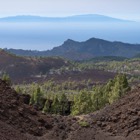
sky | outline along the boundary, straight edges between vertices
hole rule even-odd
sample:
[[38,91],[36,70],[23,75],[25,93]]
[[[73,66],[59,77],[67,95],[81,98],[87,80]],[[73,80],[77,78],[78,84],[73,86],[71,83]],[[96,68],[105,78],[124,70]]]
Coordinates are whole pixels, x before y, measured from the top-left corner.
[[0,17],[12,16],[19,15],[29,15],[48,16],[52,17],[50,16],[56,17],[76,15],[85,14],[98,14],[105,15],[118,18],[127,19],[131,20],[140,21],[140,0],[0,0]]

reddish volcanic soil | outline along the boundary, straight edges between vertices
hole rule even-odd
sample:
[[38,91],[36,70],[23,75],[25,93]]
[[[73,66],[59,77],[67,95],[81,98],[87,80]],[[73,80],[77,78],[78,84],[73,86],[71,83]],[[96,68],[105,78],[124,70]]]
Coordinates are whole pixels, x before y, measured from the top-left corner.
[[[107,106],[103,109],[94,113],[74,117],[70,116],[66,116],[43,114],[37,111],[27,104],[29,100],[29,96],[17,94],[14,90],[9,87],[4,81],[0,80],[0,140],[140,140],[140,87],[138,87],[134,90],[130,92],[124,97],[110,106]],[[83,122],[87,121],[88,125],[86,126],[81,126],[78,121]]]
[[[30,106],[24,103],[28,103],[29,99],[28,96],[22,95],[17,94],[14,90],[9,87],[4,81],[0,80],[0,129],[0,140],[21,140],[30,139],[36,137],[36,138],[45,135],[45,137],[55,137],[55,136],[61,139],[65,137],[66,137],[66,133],[69,131],[69,127],[76,122],[77,119],[76,119],[72,117],[65,117],[59,116],[45,115],[40,112],[38,112]],[[66,128],[68,129],[66,131],[65,127]]]

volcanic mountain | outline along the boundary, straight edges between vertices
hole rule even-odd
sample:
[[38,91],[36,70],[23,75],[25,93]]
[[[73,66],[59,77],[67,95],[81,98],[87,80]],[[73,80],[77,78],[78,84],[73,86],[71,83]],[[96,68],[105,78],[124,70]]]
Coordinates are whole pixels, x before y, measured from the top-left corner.
[[6,49],[6,51],[8,51],[18,55],[35,56],[59,56],[73,60],[83,60],[90,59],[95,57],[106,56],[114,56],[125,57],[129,57],[127,58],[133,57],[140,53],[140,45],[138,44],[133,44],[118,42],[112,42],[100,39],[94,38],[92,38],[88,40],[83,42],[80,42],[69,39],[64,42],[61,46],[55,47],[51,50],[45,51],[28,51],[24,50]]

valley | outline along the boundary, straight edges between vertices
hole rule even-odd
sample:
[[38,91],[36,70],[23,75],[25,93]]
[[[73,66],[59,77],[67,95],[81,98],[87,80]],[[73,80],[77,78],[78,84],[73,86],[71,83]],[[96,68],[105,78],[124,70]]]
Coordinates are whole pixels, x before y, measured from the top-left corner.
[[[0,49],[0,75],[2,80],[0,80],[0,126],[1,124],[0,135],[3,140],[7,139],[10,140],[18,140],[19,138],[22,140],[46,140],[44,139],[53,140],[98,140],[121,140],[130,140],[134,137],[139,139],[139,108],[138,106],[139,102],[140,64],[140,59],[138,53],[139,49],[138,45],[133,45],[137,48],[133,53],[133,57],[126,57],[125,54],[121,56],[120,55],[114,56],[111,55],[105,56],[102,49],[98,49],[99,55],[95,56],[86,57],[85,53],[81,53],[81,56],[76,55],[74,56],[75,52],[80,50],[73,50],[72,54],[68,51],[67,47],[72,46],[73,48],[73,41],[67,40],[62,46],[57,48],[62,53],[55,55],[47,56],[44,52],[31,51],[17,50],[6,50]],[[62,57],[65,52],[68,52],[68,56],[73,56],[73,58],[69,57]],[[127,51],[127,45],[126,44],[124,51]],[[94,51],[98,48],[97,44]],[[105,49],[107,46],[101,46]],[[94,43],[95,39],[91,39]],[[97,40],[102,42],[104,40]],[[42,57],[41,53],[44,53]]]

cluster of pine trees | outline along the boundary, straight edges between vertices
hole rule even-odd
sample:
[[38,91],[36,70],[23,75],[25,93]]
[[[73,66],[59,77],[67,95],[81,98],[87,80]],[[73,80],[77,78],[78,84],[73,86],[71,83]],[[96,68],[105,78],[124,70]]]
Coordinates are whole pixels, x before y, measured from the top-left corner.
[[105,85],[95,86],[94,87],[92,90],[88,90],[84,89],[80,91],[76,94],[72,94],[70,97],[69,95],[65,93],[57,94],[53,94],[44,98],[44,94],[39,86],[35,88],[33,94],[31,95],[30,104],[33,105],[39,109],[41,109],[44,113],[48,113],[66,115],[77,115],[84,114],[88,113],[93,112],[102,108],[107,104],[111,104],[118,99],[127,93],[128,90],[130,90],[126,76],[122,74],[118,74],[113,80],[107,81],[109,82]]
[[113,79],[115,80],[110,80],[106,85],[102,86],[97,86],[92,90],[94,91],[89,92],[83,91],[76,95],[74,99],[74,105],[72,107],[72,112],[71,110],[72,115],[76,115],[88,113],[98,110],[102,108],[107,104],[111,104],[118,99],[127,93],[128,90],[130,90],[130,88],[128,84],[127,79],[125,75],[118,75]]

